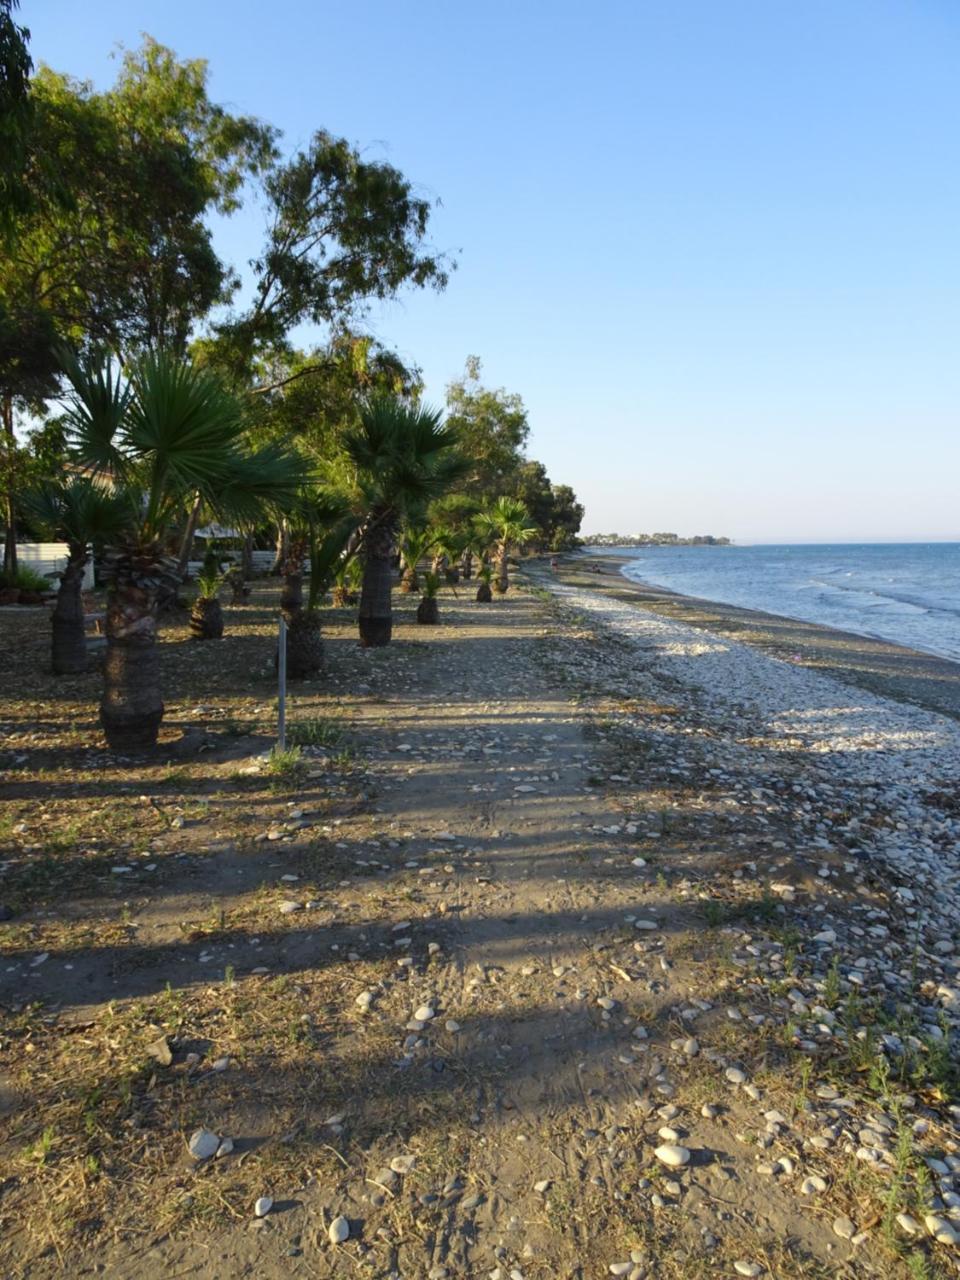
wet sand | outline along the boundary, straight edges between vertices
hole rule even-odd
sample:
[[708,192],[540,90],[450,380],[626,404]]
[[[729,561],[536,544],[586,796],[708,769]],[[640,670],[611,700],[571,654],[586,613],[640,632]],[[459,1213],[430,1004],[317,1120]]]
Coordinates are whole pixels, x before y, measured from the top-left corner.
[[[785,617],[680,594],[662,587],[641,583],[625,578],[620,570],[630,557],[611,553],[601,556],[560,556],[558,578],[566,584],[606,594],[664,616],[758,648],[778,658],[814,668],[844,682],[894,700],[913,704],[960,720],[960,664],[892,643]],[[533,573],[551,572],[547,561]]]

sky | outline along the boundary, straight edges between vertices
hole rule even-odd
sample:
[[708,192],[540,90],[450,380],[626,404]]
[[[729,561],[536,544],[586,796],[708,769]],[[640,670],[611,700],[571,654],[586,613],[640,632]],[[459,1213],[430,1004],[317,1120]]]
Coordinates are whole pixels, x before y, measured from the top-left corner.
[[[115,46],[136,47],[144,31],[185,56],[209,60],[211,98],[279,126],[291,153],[322,126],[399,168],[436,205],[430,241],[458,261],[446,292],[408,292],[370,315],[371,332],[424,370],[428,399],[439,404],[470,353],[481,357],[484,383],[521,394],[532,424],[529,449],[556,482],[571,483],[586,506],[585,531],[711,533],[745,541],[960,540],[960,6],[953,0],[489,0],[477,5],[369,0],[361,6],[312,0],[22,0],[34,58],[105,88],[116,75]],[[251,259],[261,243],[262,210],[252,205],[217,231],[218,248],[235,264]]]

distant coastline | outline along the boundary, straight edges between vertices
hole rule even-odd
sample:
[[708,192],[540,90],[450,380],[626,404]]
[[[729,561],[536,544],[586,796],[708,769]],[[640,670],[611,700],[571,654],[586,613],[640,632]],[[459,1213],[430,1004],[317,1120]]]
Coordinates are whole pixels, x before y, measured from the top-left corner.
[[662,533],[626,535],[612,533],[584,536],[580,539],[582,546],[625,547],[670,546],[730,546],[732,541],[729,537],[709,535],[697,535],[689,537],[681,537],[674,533]]

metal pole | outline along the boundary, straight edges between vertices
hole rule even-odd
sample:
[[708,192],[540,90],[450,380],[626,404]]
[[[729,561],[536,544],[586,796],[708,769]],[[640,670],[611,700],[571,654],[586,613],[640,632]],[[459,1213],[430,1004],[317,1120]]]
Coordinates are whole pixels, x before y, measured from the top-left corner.
[[278,749],[284,752],[286,744],[285,720],[287,651],[287,625],[285,619],[281,614],[279,623],[278,658]]

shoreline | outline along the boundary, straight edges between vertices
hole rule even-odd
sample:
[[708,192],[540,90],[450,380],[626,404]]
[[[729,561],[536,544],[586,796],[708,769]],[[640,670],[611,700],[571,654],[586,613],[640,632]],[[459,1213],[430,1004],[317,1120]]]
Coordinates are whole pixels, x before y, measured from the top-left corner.
[[[703,599],[624,577],[622,567],[628,557],[609,553],[587,557],[571,554],[560,557],[557,578],[563,585],[590,590],[727,639],[738,641],[792,664],[808,667],[848,684],[895,701],[909,703],[960,721],[960,663],[892,642],[764,611]],[[588,565],[599,565],[599,573],[588,569]]]

